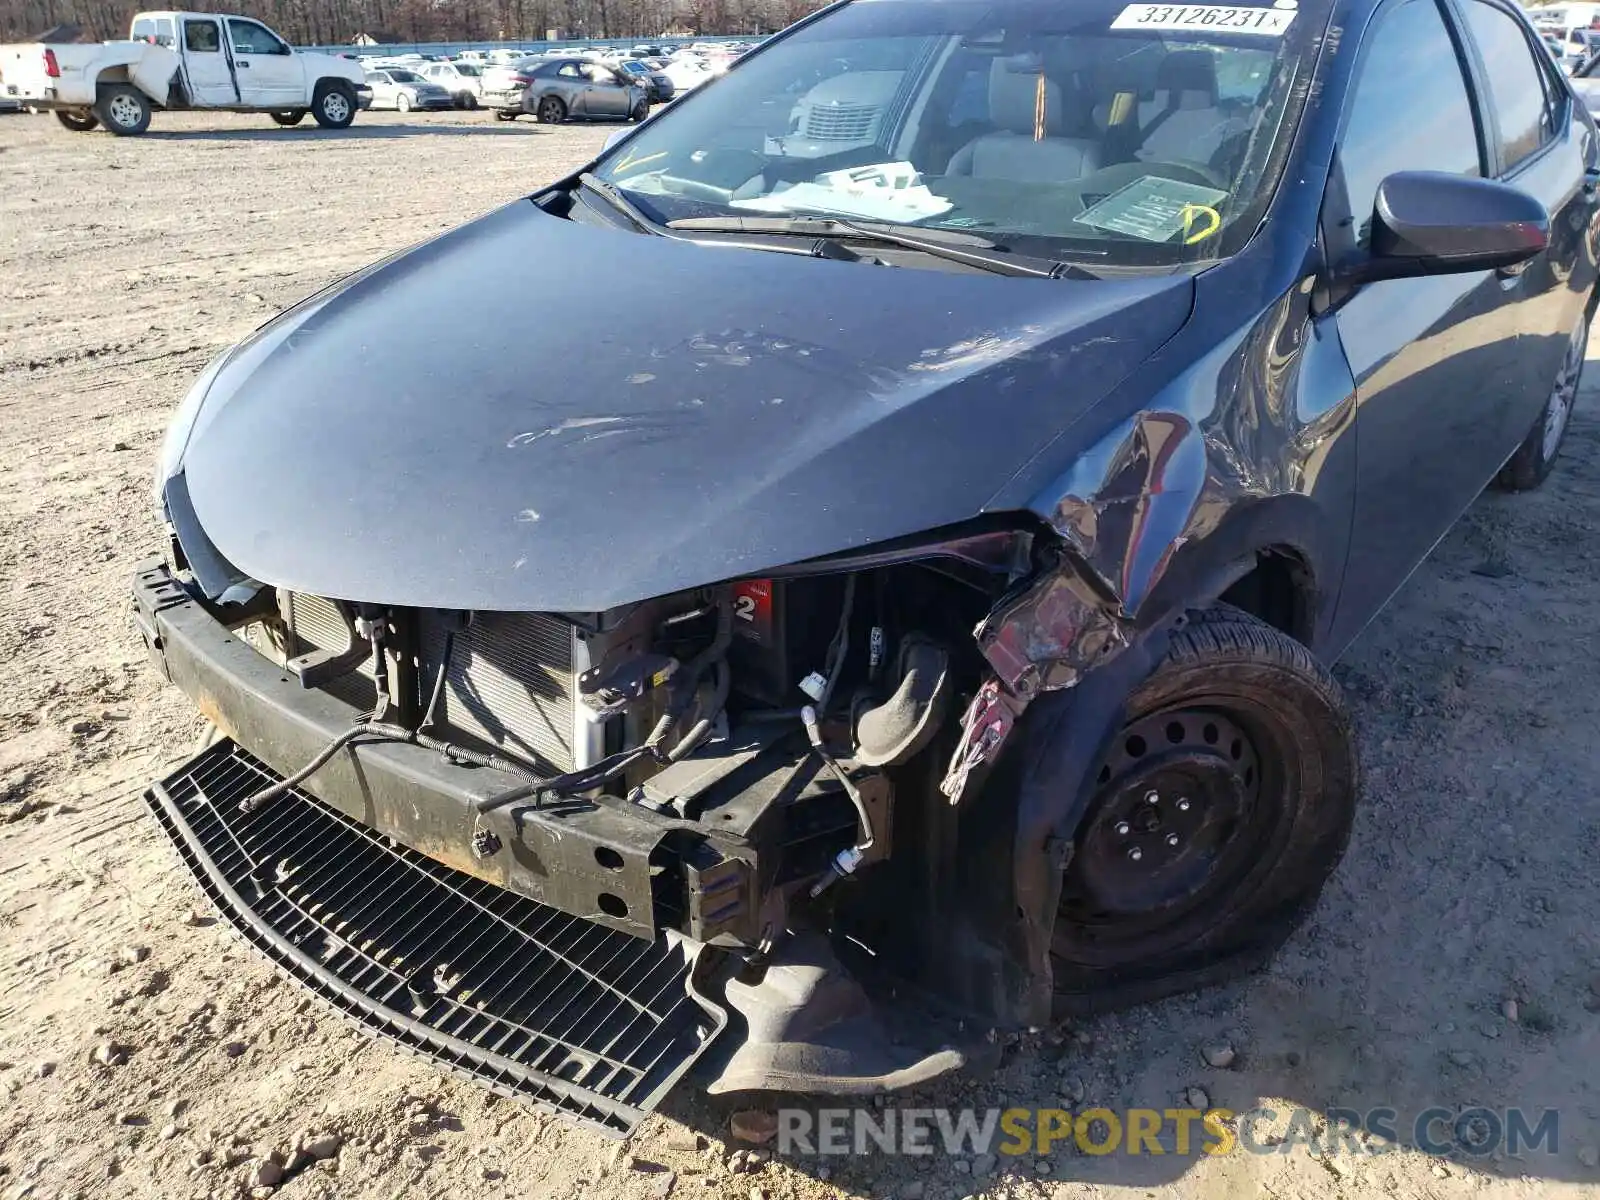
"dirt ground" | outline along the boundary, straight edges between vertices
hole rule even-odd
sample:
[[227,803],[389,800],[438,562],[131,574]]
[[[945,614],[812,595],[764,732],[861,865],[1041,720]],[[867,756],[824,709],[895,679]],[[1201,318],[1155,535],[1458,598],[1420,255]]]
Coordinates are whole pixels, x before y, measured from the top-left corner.
[[[1020,1047],[996,1077],[929,1088],[919,1106],[1272,1107],[1256,1141],[1275,1153],[949,1158],[730,1162],[729,1110],[683,1088],[627,1147],[452,1081],[352,1031],[270,972],[205,912],[142,808],[140,790],[188,754],[201,726],[180,693],[159,684],[125,618],[130,566],[159,549],[148,490],[167,413],[211,356],[296,299],[351,270],[527,192],[585,159],[608,130],[495,124],[488,115],[372,116],[342,135],[272,128],[263,118],[159,116],[147,138],[70,135],[48,117],[0,117],[0,828],[0,1195],[11,1196],[256,1196],[821,1197],[1405,1197],[1600,1195],[1600,872],[1596,872],[1600,566],[1600,412],[1585,393],[1557,474],[1540,494],[1482,498],[1338,667],[1358,717],[1368,784],[1350,852],[1310,923],[1266,972],[1243,983],[1085,1024]],[[1292,1108],[1399,1109],[1399,1128],[1426,1107],[1558,1110],[1556,1150],[1433,1158],[1414,1148],[1271,1146]]]

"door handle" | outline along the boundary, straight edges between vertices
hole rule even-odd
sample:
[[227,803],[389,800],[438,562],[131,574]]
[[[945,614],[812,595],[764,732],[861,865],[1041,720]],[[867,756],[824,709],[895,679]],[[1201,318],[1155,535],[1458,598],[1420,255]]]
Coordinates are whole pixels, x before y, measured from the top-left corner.
[[236,60],[236,66],[240,69],[248,69],[250,66],[250,62],[243,60]]

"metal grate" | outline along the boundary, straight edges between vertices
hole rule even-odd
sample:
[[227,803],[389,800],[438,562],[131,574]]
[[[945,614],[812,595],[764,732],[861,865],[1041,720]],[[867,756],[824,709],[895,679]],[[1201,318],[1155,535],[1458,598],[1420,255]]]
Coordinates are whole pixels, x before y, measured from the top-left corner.
[[[440,716],[445,727],[514,755],[566,771],[577,765],[573,749],[575,708],[573,658],[573,627],[566,621],[544,614],[479,612],[468,627],[455,635]],[[421,639],[423,688],[430,688],[443,652],[445,633],[441,620],[427,613]]]
[[865,140],[870,138],[881,109],[875,105],[849,104],[827,104],[813,107],[807,117],[806,136],[823,140]]
[[559,912],[397,846],[297,790],[249,816],[238,813],[238,800],[280,777],[225,739],[146,792],[146,799],[189,870],[236,930],[290,977],[317,993],[362,1027],[503,1094],[532,1100],[622,1136],[650,1111],[719,1033],[727,1016],[688,991],[693,963],[679,944],[635,938]]

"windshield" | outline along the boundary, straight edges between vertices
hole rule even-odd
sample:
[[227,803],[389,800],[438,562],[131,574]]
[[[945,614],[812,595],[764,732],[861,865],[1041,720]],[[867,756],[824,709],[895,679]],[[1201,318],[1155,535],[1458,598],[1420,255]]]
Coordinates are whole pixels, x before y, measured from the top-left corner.
[[454,69],[459,75],[470,77],[478,77],[481,73],[477,66],[469,64],[455,64]]
[[393,81],[403,83],[417,83],[422,81],[416,74],[408,70],[392,70],[388,72],[389,76]]
[[1096,0],[858,0],[752,54],[715,86],[681,101],[601,161],[595,172],[661,221],[715,215],[829,215],[972,231],[1029,253],[1127,265],[1175,263],[1234,252],[1259,221],[1278,171],[1296,100],[1304,91],[1327,13],[1322,0],[1276,0],[1275,6],[1128,4]]

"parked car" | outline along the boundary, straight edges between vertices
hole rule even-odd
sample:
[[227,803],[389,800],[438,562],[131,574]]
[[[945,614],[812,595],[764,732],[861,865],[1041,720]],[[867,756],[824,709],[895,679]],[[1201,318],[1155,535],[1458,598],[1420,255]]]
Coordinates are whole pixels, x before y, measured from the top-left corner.
[[521,99],[521,111],[535,115],[541,123],[552,124],[572,119],[587,120],[643,120],[650,112],[646,83],[632,80],[606,64],[592,59],[545,59],[525,73],[527,80]]
[[79,133],[104,125],[111,133],[126,136],[144,133],[156,108],[171,110],[218,110],[269,113],[280,124],[298,124],[309,112],[323,128],[347,128],[366,96],[360,65],[338,56],[298,51],[260,21],[240,16],[187,12],[145,12],[134,16],[128,41],[96,43],[22,44],[0,46],[0,68],[9,94],[31,108],[52,110],[63,127]]
[[1573,70],[1569,83],[1573,91],[1593,117],[1600,121],[1600,53],[1592,54],[1586,61]]
[[682,94],[693,90],[711,79],[713,75],[705,60],[694,54],[679,53],[671,56],[661,71],[672,82],[677,93]]
[[624,59],[613,64],[614,68],[622,73],[632,81],[644,87],[650,103],[664,103],[673,99],[676,90],[671,77],[658,70],[654,70],[644,62],[636,59]]
[[403,113],[414,110],[441,110],[455,107],[454,97],[441,84],[427,80],[414,71],[401,67],[368,71],[367,80],[373,94],[372,107],[398,110]]
[[[624,1134],[700,1060],[713,1089],[868,1095],[996,1060],[1002,1034],[1218,982],[1263,964],[1313,909],[1351,834],[1360,778],[1350,711],[1329,668],[1487,484],[1525,491],[1552,475],[1575,397],[1596,300],[1596,128],[1508,0],[1300,0],[1295,7],[1130,5],[1114,0],[867,3],[839,3],[768,41],[719,82],[624,135],[584,169],[289,307],[201,373],[168,429],[157,480],[168,551],[135,574],[132,611],[154,662],[219,728],[219,739],[146,796],[188,870],[260,953],[368,1028],[485,1082]],[[818,72],[901,72],[886,112],[838,113],[845,154],[793,159],[783,145],[797,98],[818,87]]]
[[522,113],[522,99],[533,70],[548,59],[541,56],[526,56],[510,64],[492,62],[484,68],[480,78],[480,103],[485,107],[494,109],[498,120],[513,120]]
[[1562,67],[1570,74],[1589,60],[1600,46],[1600,30],[1586,29],[1574,29],[1569,32],[1561,61]]
[[418,72],[424,79],[445,89],[451,96],[456,108],[469,110],[478,108],[481,89],[481,67],[469,62],[441,62],[427,65]]

